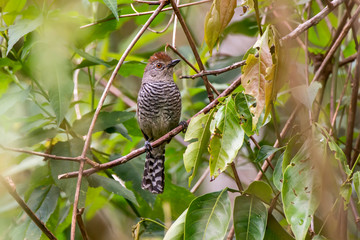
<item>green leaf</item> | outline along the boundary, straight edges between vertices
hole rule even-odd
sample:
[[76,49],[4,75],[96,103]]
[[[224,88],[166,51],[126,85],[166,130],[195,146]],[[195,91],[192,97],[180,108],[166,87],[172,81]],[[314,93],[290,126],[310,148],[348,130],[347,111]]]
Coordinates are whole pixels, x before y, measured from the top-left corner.
[[327,240],[327,238],[321,235],[316,235],[311,239],[314,240]]
[[270,204],[271,200],[273,197],[273,192],[271,186],[268,184],[262,181],[255,181],[251,183],[245,191],[245,193],[250,194],[255,196],[261,200],[269,204]]
[[224,34],[226,36],[229,34],[239,34],[251,37],[255,37],[255,36],[258,32],[258,27],[256,19],[257,18],[253,15],[247,15],[249,16],[239,21],[234,22],[232,23],[225,29]]
[[246,96],[244,93],[240,93],[236,95],[235,99],[235,103],[237,108],[237,111],[241,117],[242,115],[244,119],[241,125],[245,132],[247,136],[250,136],[254,134],[253,130],[252,129],[252,115],[249,108],[252,104],[249,100],[248,102],[248,98],[252,98],[250,96]]
[[267,145],[263,145],[262,147],[261,145],[260,151],[258,153],[256,158],[254,162],[261,162],[263,161],[270,156],[276,152],[284,148],[285,147],[279,148],[275,148],[271,146]]
[[233,217],[234,221],[235,235],[237,240],[260,240],[264,239],[265,232],[267,223],[267,219],[268,213],[266,208],[262,202],[258,199],[254,197],[248,196],[243,195],[236,198],[234,205],[234,213]]
[[[135,114],[133,112],[115,111],[113,112],[100,112],[100,113],[95,124],[94,130],[93,133],[100,131],[103,131],[108,128],[112,127],[116,125],[124,122],[134,117]],[[80,119],[74,121],[73,126],[73,130],[80,134],[81,135],[85,135],[88,131],[91,122],[93,117],[94,112],[91,112],[86,114]]]
[[[74,52],[76,53],[80,56],[84,58],[94,65],[103,65],[108,68],[112,67],[108,63],[101,59],[95,56],[89,54],[77,48],[73,48]],[[78,68],[80,68],[85,67],[80,65],[84,64],[83,63],[82,61],[77,67]],[[90,66],[91,65],[86,65],[86,66]],[[116,64],[117,60],[115,63]]]
[[347,210],[348,206],[351,196],[352,192],[352,188],[350,183],[347,183],[343,184],[340,188],[340,194],[343,199],[344,203],[344,210]]
[[348,164],[347,165],[347,160],[345,155],[341,148],[339,147],[333,139],[334,138],[329,137],[328,139],[329,139],[328,143],[330,150],[334,151],[335,153],[335,158],[339,161],[343,168],[343,169],[349,178],[351,171]]
[[7,49],[6,55],[8,54],[18,40],[22,37],[30,32],[31,32],[38,28],[43,22],[43,18],[44,17],[40,16],[37,18],[32,20],[24,19],[19,20],[18,22],[13,25],[9,26],[8,34],[9,36],[8,48]]
[[312,150],[311,149],[319,146],[310,146],[309,142],[305,142],[302,147],[292,160],[285,170],[282,191],[282,199],[284,207],[284,212],[287,220],[290,224],[296,239],[300,240],[304,240],[313,216],[319,204],[320,198],[316,195],[321,191],[320,180],[320,175],[316,169],[316,165],[312,164],[309,155]]
[[[56,184],[61,190],[65,192],[70,202],[73,203],[76,189],[77,182],[77,178],[63,179],[58,179],[58,175],[79,170],[79,164],[78,162],[58,160],[50,159],[49,164],[51,175]],[[73,139],[67,142],[57,142],[52,148],[51,154],[59,156],[77,157],[81,155],[84,142],[78,139]],[[86,193],[88,186],[87,181],[82,181],[80,192],[79,201],[79,209],[85,206]]]
[[224,102],[219,108],[210,126],[210,130],[212,135],[210,140],[209,151],[211,155],[210,160],[210,175],[216,177],[223,171],[226,169],[227,165],[233,161],[237,154],[243,143],[244,137],[244,131],[240,125],[240,119],[237,113],[235,103],[231,96],[225,99]]
[[39,129],[36,129],[27,133],[27,135],[17,140],[16,139],[16,144],[20,147],[28,146],[32,146],[41,142],[47,139],[50,139],[55,137],[57,133],[57,129],[53,128],[45,129],[41,128],[37,128]]
[[[60,189],[53,185],[51,185],[43,196],[39,197],[37,197],[33,200],[39,202],[39,206],[35,213],[42,222],[46,224],[50,217],[53,213],[55,211],[60,194]],[[42,232],[33,221],[31,221],[28,228],[26,232],[25,239],[40,239]],[[31,200],[30,198],[29,201]]]
[[242,67],[243,76],[241,80],[246,94],[253,96],[256,100],[256,107],[251,107],[251,112],[253,113],[252,130],[255,130],[257,125],[258,120],[265,107],[265,114],[264,119],[266,119],[269,111],[269,106],[274,96],[273,84],[273,80],[275,75],[275,67],[272,54],[271,55],[269,43],[274,42],[274,36],[271,27],[267,27],[266,31],[264,33],[260,39],[255,43],[254,48],[259,49],[259,57],[257,57],[253,54],[250,53],[247,57],[246,61],[246,65]]
[[186,215],[185,224],[185,228],[184,239],[190,239],[194,240],[198,239],[217,240],[222,239],[225,237],[230,220],[231,214],[231,210],[230,201],[227,192],[226,187],[223,191],[210,193],[199,197],[192,201],[189,207]]
[[184,232],[185,218],[188,210],[186,209],[177,219],[171,226],[167,232],[166,233],[163,240],[183,240],[184,238]]
[[224,30],[232,18],[234,14],[234,10],[236,7],[236,0],[215,0],[212,4],[210,10],[207,14],[205,18],[205,24],[204,28],[205,32],[204,37],[205,41],[209,48],[210,54],[212,54],[212,50],[218,39],[220,35]]
[[14,21],[24,7],[27,1],[25,0],[5,0],[6,5],[4,6],[6,7],[2,6],[0,7],[3,8],[2,13],[5,13],[3,17],[4,22],[9,26],[9,25],[13,24]]
[[198,167],[201,162],[203,154],[206,152],[208,145],[210,137],[210,129],[209,129],[211,121],[212,121],[215,110],[213,110],[207,114],[201,114],[191,119],[190,123],[187,129],[184,140],[191,143],[187,147],[185,152],[183,156],[184,164],[186,171],[189,172],[193,169],[192,175],[189,178],[189,187],[191,183],[197,172]]
[[294,239],[277,221],[272,215],[269,215],[268,218],[267,226],[264,239],[267,240],[292,240]]
[[358,199],[358,203],[360,203],[360,172],[358,171],[354,173],[353,178],[354,189],[355,189]]
[[115,17],[118,22],[119,18],[117,11],[117,0],[103,0],[103,1],[107,7],[111,10]]
[[87,179],[90,187],[95,187],[93,188],[102,187],[108,191],[109,191],[125,198],[137,205],[138,205],[137,201],[133,192],[125,188],[118,182],[113,179],[98,175],[94,174],[86,178]]
[[13,108],[17,103],[21,103],[25,102],[25,101],[29,95],[30,91],[30,88],[16,92],[8,91],[0,97],[0,115],[1,115],[5,114],[8,110]]
[[124,76],[122,77],[136,76],[141,78],[143,75],[146,64],[147,63],[136,61],[128,61],[123,64],[119,71],[119,75]]

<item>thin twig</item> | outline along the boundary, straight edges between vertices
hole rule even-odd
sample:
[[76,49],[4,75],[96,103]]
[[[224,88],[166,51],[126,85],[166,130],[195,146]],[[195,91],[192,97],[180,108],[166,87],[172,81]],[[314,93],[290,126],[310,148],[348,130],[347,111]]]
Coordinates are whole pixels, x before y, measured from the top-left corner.
[[38,152],[32,151],[16,148],[7,147],[0,145],[0,148],[4,150],[15,152],[24,153],[39,156],[46,158],[50,158],[56,160],[64,160],[71,161],[80,162],[84,160],[92,166],[96,168],[99,164],[85,157],[86,158],[76,157],[70,157],[60,156]]
[[[156,11],[145,11],[147,12],[142,12],[130,14],[119,15],[118,17],[120,18],[133,17],[147,15],[153,14]],[[96,22],[84,25],[80,27],[81,29],[84,28],[90,27],[98,24],[117,19],[114,17],[110,17],[112,18],[108,18],[100,20]],[[193,2],[184,4],[177,6],[180,8],[196,5],[206,3],[211,1],[213,0],[202,0],[204,1]],[[167,11],[171,11],[173,9],[172,7],[168,7],[161,10],[161,12]]]
[[84,208],[80,208],[82,209],[78,209],[77,216],[76,220],[77,220],[78,225],[83,239],[86,240],[90,239],[89,238],[87,232],[86,233],[86,228],[81,216],[82,216],[83,212],[84,212]]
[[[127,48],[124,52],[114,70],[106,86],[100,99],[96,109],[91,123],[88,131],[82,152],[81,157],[83,158],[85,157],[90,145],[92,132],[93,132],[97,118],[100,112],[111,85],[117,74],[125,59],[141,36],[145,31],[150,24],[160,12],[162,8],[166,5],[166,2],[162,2],[159,6],[139,31]],[[77,184],[76,187],[73,209],[71,228],[71,240],[75,240],[75,230],[77,213],[77,209],[80,193],[81,183],[83,174],[84,164],[84,160],[80,164]]]
[[326,7],[313,17],[307,21],[301,24],[295,29],[291,32],[285,36],[281,38],[281,41],[284,42],[288,40],[296,38],[298,36],[309,28],[315,25],[326,16],[336,7],[340,4],[344,2],[344,0],[335,0],[331,2],[333,8]]
[[[168,44],[167,43],[166,48],[168,47],[173,51],[182,59],[197,73],[199,73],[199,70],[195,68],[195,66],[188,61],[177,49],[172,46]],[[214,86],[209,82],[208,82],[212,90],[219,96],[220,94]]]
[[191,193],[195,193],[198,189],[202,183],[206,178],[210,172],[210,168],[208,166],[207,168],[199,179],[195,184],[191,190],[190,191]]
[[234,162],[230,162],[232,163],[230,164],[233,172],[234,173],[235,181],[237,185],[238,188],[241,192],[245,190],[244,189],[242,186],[237,170]]
[[202,71],[194,75],[186,76],[180,76],[180,79],[185,78],[189,78],[193,79],[207,75],[216,75],[232,70],[240,67],[245,65],[246,64],[246,60],[242,60],[244,61],[237,62],[232,64],[232,65],[219,69],[214,70],[210,70]]
[[14,184],[10,178],[4,178],[4,177],[0,175],[0,181],[2,185],[6,188],[8,192],[17,202],[24,211],[40,229],[49,239],[53,240],[57,240],[57,239],[54,235],[46,226],[36,215],[18,194],[16,191],[16,188]]
[[[300,108],[300,104],[298,104],[295,108],[285,124],[280,134],[280,137],[283,138],[287,133],[290,128],[290,127],[295,119],[295,117],[297,113]],[[265,161],[262,166],[260,171],[259,171],[255,180],[258,181],[262,178],[263,174],[267,169],[269,166],[269,165],[268,161]],[[273,154],[268,158],[269,160],[270,163],[272,159],[275,155],[276,154]],[[274,147],[279,147],[279,142],[276,140]]]
[[[145,152],[145,147],[141,147],[131,152],[127,155],[109,162],[101,164],[96,168],[91,168],[83,171],[83,176],[88,176],[92,174],[101,170],[107,169],[124,163],[136,157]],[[241,77],[239,77],[213,101],[204,108],[197,113],[192,117],[193,118],[202,113],[206,113],[219,104],[218,99],[227,96],[233,92],[241,83]],[[157,140],[151,143],[151,146],[154,147],[158,146],[167,141],[179,133],[184,129],[184,125],[180,125],[175,128]],[[76,172],[71,172],[59,175],[57,179],[63,179],[72,178],[78,176],[79,172],[75,171]],[[186,121],[190,123],[191,118]]]
[[[187,38],[189,44],[191,48],[201,71],[205,71],[205,68],[199,55],[196,48],[195,43],[191,34],[186,24],[184,19],[181,14],[179,9],[176,4],[175,0],[170,0],[170,2],[178,19]],[[202,78],[204,82],[205,87],[208,94],[209,101],[211,102],[215,99],[214,98],[209,82],[206,76],[203,76]]]
[[234,236],[235,232],[234,226],[233,224],[228,234],[227,239],[228,240],[232,240]]

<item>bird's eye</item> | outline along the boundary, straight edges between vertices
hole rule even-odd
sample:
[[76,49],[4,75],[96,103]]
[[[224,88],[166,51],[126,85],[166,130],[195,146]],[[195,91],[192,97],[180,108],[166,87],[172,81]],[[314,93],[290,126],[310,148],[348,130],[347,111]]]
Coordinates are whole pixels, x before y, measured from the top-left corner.
[[164,64],[158,63],[157,62],[156,67],[159,69],[161,69],[163,65]]

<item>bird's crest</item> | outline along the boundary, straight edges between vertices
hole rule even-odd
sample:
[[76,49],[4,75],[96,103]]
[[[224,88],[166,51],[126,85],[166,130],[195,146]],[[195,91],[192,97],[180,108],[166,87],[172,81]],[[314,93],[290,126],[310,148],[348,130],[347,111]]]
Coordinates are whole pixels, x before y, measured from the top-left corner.
[[157,60],[161,60],[165,62],[170,62],[172,60],[170,56],[169,56],[164,52],[158,52],[154,54],[150,57],[149,62],[153,62]]

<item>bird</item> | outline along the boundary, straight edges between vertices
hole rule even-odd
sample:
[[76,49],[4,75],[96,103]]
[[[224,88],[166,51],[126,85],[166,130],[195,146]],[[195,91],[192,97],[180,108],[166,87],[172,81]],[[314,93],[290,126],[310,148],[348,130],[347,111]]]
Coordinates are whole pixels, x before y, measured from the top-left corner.
[[154,194],[158,194],[164,192],[164,172],[165,148],[166,142],[156,147],[151,147],[150,143],[161,137],[171,130],[179,125],[181,113],[181,95],[179,89],[175,83],[173,78],[174,66],[180,62],[179,58],[174,60],[164,52],[157,52],[151,56],[145,68],[140,89],[138,94],[137,103],[137,117],[139,126],[145,139],[145,145],[146,153],[144,170],[142,182],[142,189],[147,190]]

